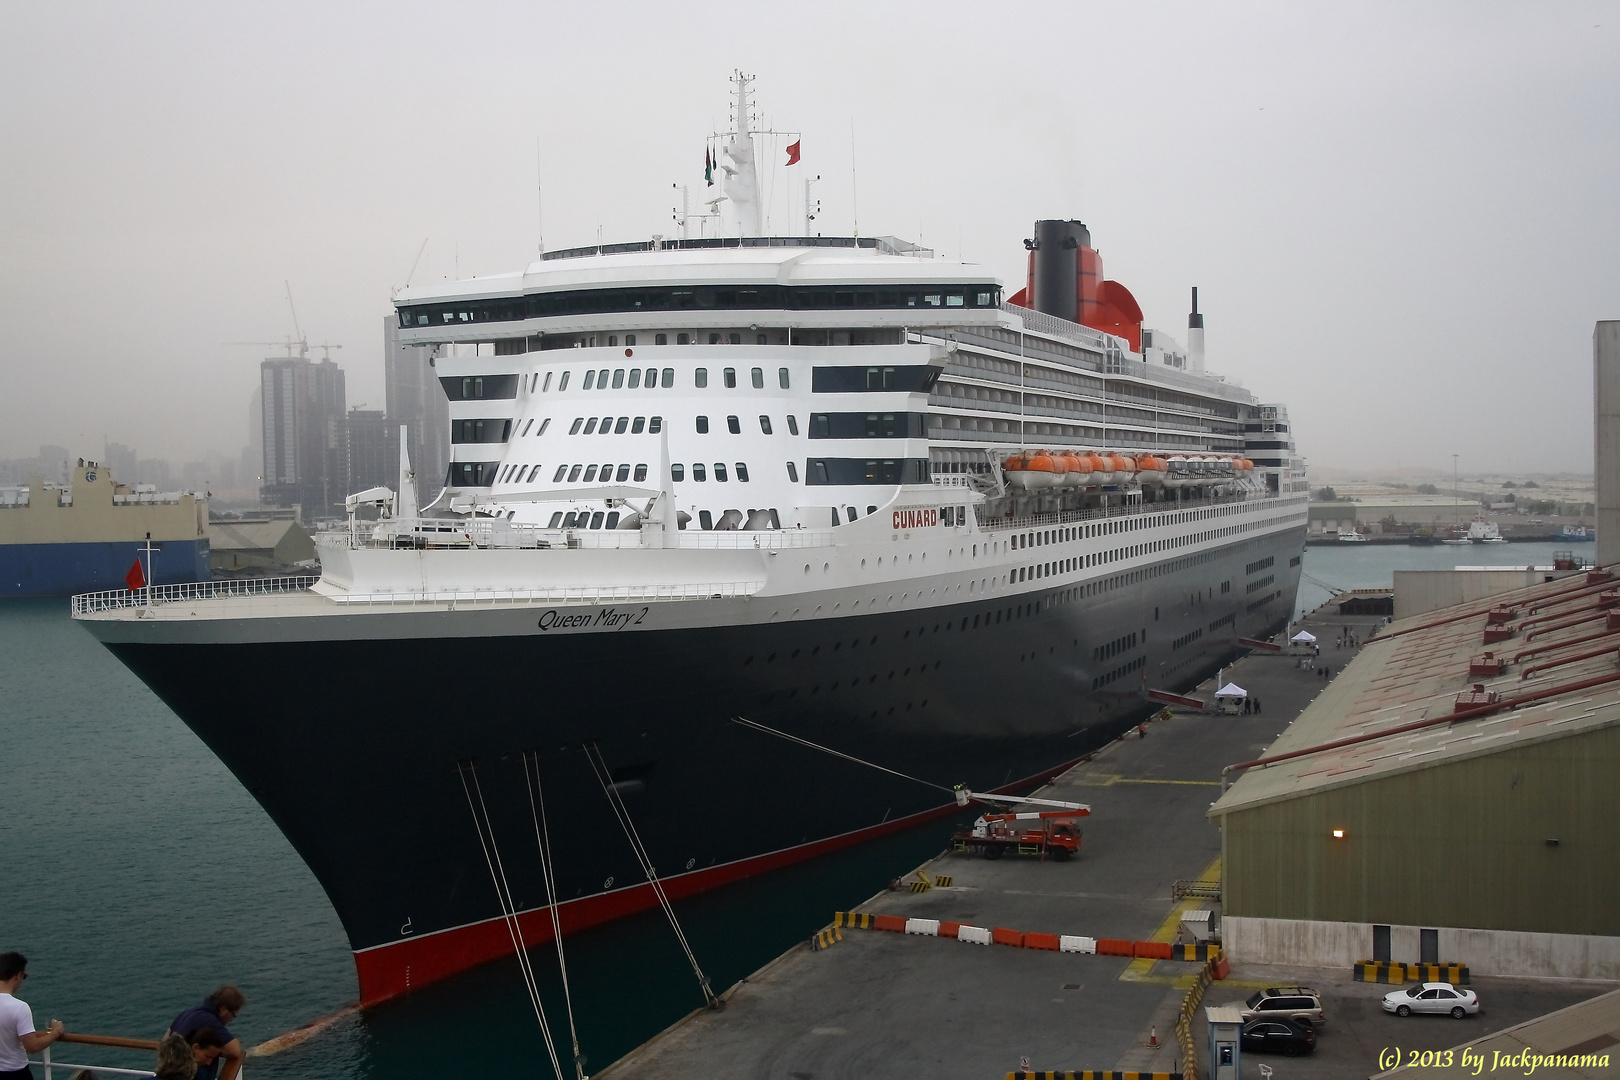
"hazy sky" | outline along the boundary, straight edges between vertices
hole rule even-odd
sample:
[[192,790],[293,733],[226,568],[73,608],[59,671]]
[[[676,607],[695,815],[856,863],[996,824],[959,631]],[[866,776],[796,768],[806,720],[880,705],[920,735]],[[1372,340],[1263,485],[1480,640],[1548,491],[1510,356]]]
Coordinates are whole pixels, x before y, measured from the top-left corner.
[[537,139],[548,247],[672,234],[673,182],[700,183],[705,134],[725,125],[730,70],[755,73],[761,109],[779,129],[804,131],[804,167],[820,173],[824,231],[850,231],[853,129],[861,232],[908,237],[988,265],[1015,290],[1023,278],[1023,240],[1036,217],[1077,217],[1088,223],[1109,275],[1131,287],[1153,324],[1184,338],[1188,285],[1199,285],[1211,366],[1291,409],[1302,452],[1320,466],[1401,465],[1547,471],[1591,470],[1591,336],[1594,320],[1620,317],[1620,3],[838,4],[88,4],[10,2],[0,9],[0,458],[31,455],[44,442],[94,456],[105,438],[178,460],[240,451],[262,348],[223,343],[279,340],[294,332],[282,284],[288,281],[309,340],[341,344],[351,404],[383,405],[380,321],[426,238],[413,283],[518,269],[537,252]]

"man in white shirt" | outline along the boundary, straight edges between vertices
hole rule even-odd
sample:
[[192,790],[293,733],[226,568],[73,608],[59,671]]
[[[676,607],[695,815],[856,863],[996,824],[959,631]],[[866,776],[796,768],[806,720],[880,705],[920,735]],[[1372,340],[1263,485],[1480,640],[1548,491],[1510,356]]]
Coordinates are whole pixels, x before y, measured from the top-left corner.
[[32,1080],[33,1075],[29,1067],[27,1055],[38,1052],[58,1041],[66,1032],[61,1021],[53,1019],[46,1031],[36,1031],[29,1006],[14,996],[27,977],[27,959],[20,953],[8,952],[0,955],[0,1080]]

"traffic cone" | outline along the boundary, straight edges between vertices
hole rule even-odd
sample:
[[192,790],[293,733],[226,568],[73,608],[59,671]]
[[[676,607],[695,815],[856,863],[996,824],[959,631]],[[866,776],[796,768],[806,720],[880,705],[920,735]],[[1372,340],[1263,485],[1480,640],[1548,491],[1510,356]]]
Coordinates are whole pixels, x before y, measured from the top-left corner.
[[1150,1027],[1150,1034],[1149,1047],[1157,1048],[1159,1044],[1156,1035],[1156,1025]]

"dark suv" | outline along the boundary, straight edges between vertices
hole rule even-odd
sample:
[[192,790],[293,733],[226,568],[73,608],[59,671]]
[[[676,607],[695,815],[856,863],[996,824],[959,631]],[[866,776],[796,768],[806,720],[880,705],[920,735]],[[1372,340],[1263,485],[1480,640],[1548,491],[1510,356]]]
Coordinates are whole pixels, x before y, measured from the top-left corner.
[[1256,1019],[1290,1020],[1317,1028],[1326,1022],[1320,996],[1314,989],[1293,986],[1268,988],[1257,992],[1238,1007],[1245,1022]]

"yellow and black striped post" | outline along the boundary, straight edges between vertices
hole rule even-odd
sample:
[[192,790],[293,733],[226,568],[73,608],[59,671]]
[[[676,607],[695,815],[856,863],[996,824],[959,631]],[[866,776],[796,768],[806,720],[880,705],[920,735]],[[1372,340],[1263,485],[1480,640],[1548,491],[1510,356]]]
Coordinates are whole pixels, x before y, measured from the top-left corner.
[[835,926],[831,926],[820,931],[811,941],[811,951],[822,951],[843,940],[841,930]]

